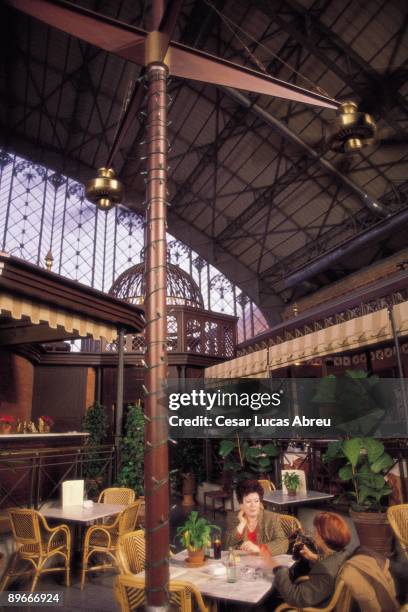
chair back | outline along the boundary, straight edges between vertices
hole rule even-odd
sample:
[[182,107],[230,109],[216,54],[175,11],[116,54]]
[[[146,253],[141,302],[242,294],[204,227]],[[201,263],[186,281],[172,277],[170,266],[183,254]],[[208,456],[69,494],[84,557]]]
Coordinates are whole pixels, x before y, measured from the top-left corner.
[[[146,604],[145,585],[145,579],[137,576],[119,575],[116,580],[115,585],[115,595],[121,607],[121,612],[130,612]],[[175,606],[181,612],[193,612],[194,608],[192,603],[196,603],[198,608],[201,612],[208,612],[201,595],[197,588],[190,583],[182,581],[170,581],[169,585],[170,597],[170,603]]]
[[118,522],[118,527],[119,537],[135,529],[136,524],[140,508],[140,501],[135,501],[122,511],[120,514]]
[[297,529],[303,531],[302,525],[299,520],[295,517],[291,515],[285,515],[281,514],[283,515],[279,515],[279,520],[285,535],[288,539]]
[[32,509],[9,508],[8,512],[14,538],[18,547],[29,545],[33,552],[39,552],[41,548],[41,533],[38,512]]
[[145,532],[141,529],[127,533],[120,537],[119,546],[119,567],[122,574],[137,574],[145,569],[146,548],[145,547]]
[[271,492],[277,489],[276,488],[274,484],[274,483],[267,479],[259,479],[258,482],[262,487],[264,491],[264,493]]
[[103,490],[100,494],[98,499],[98,503],[128,505],[132,504],[135,500],[135,492],[132,488],[118,487],[111,487]]
[[390,506],[387,511],[387,518],[400,545],[405,554],[405,555],[408,560],[408,504],[400,504],[398,505]]

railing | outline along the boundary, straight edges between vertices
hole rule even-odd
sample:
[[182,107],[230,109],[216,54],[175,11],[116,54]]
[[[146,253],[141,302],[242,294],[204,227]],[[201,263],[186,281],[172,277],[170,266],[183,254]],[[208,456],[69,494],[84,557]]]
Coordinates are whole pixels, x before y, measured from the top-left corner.
[[338,300],[332,303],[328,303],[287,320],[265,332],[237,346],[237,357],[300,337],[383,309],[389,304],[395,305],[408,300],[408,287],[402,287],[395,291],[395,284],[390,284],[372,290],[373,296],[367,291],[367,295],[361,295],[357,298],[352,295],[343,300]]
[[[184,353],[229,359],[234,358],[237,339],[237,318],[232,316],[214,313],[206,310],[183,306],[169,306],[167,317],[167,345],[169,353]],[[109,344],[104,341],[85,340],[82,344],[82,350],[88,352],[117,352],[117,341]],[[124,350],[128,353],[143,353],[145,348],[145,341],[144,334],[138,334],[132,335],[128,334],[125,338]]]
[[111,484],[115,473],[116,463],[116,454],[115,447],[111,445],[103,445],[95,447],[81,446],[35,449],[17,451],[11,450],[0,453],[0,511],[10,506],[32,507],[39,510],[45,502],[59,497],[63,480],[80,479],[85,478],[85,485],[87,493],[94,495],[101,489]]

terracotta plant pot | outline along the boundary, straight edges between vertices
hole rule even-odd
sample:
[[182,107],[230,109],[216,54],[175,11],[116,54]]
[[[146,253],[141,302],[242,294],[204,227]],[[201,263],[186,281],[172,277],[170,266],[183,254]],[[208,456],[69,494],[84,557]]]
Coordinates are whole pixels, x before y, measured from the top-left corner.
[[182,492],[183,496],[182,507],[189,507],[194,506],[195,502],[194,503],[195,483],[195,477],[193,473],[189,472],[189,473],[182,474]]
[[287,495],[290,496],[294,496],[292,497],[296,496],[297,492],[297,490],[295,489],[287,489]]
[[188,549],[188,558],[191,565],[200,566],[198,565],[203,565],[205,561],[205,551],[203,547],[202,549],[196,550],[194,551],[190,549]]
[[11,424],[3,423],[2,425],[1,423],[0,432],[1,434],[6,435],[11,434],[12,430],[12,426]]
[[367,512],[356,512],[350,509],[350,516],[352,517],[361,545],[366,546],[386,556],[390,556],[393,546],[393,534],[385,513]]

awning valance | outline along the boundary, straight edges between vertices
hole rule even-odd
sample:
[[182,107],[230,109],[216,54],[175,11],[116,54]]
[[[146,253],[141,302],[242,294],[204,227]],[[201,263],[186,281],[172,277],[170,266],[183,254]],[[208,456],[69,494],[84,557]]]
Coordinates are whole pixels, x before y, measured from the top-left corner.
[[[392,339],[392,328],[387,309],[385,308],[375,312],[340,323],[272,346],[266,349],[248,354],[222,364],[218,364],[206,369],[205,374],[207,378],[266,377],[269,371],[318,357],[347,351],[351,351]],[[408,335],[408,302],[403,302],[393,307],[398,335]]]
[[117,336],[117,330],[115,326],[111,325],[88,318],[82,315],[72,313],[59,307],[36,301],[32,301],[27,298],[2,291],[0,294],[0,313],[9,316],[17,321],[27,317],[33,324],[45,323],[52,329],[62,328],[69,334],[74,336],[85,337],[91,336],[95,339],[104,338],[109,343],[113,341]]

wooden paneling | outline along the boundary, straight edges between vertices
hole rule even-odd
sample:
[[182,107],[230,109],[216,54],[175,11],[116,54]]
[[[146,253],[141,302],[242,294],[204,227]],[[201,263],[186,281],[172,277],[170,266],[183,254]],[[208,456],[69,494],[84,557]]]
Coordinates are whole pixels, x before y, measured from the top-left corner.
[[31,413],[33,389],[34,369],[33,365],[29,360],[22,356],[14,354],[10,351],[5,350],[0,352],[0,415],[11,414],[16,419],[26,420],[31,419]]
[[32,417],[34,421],[41,415],[49,415],[56,421],[53,430],[63,432],[80,430],[85,408],[87,373],[87,367],[36,366],[35,370]]

